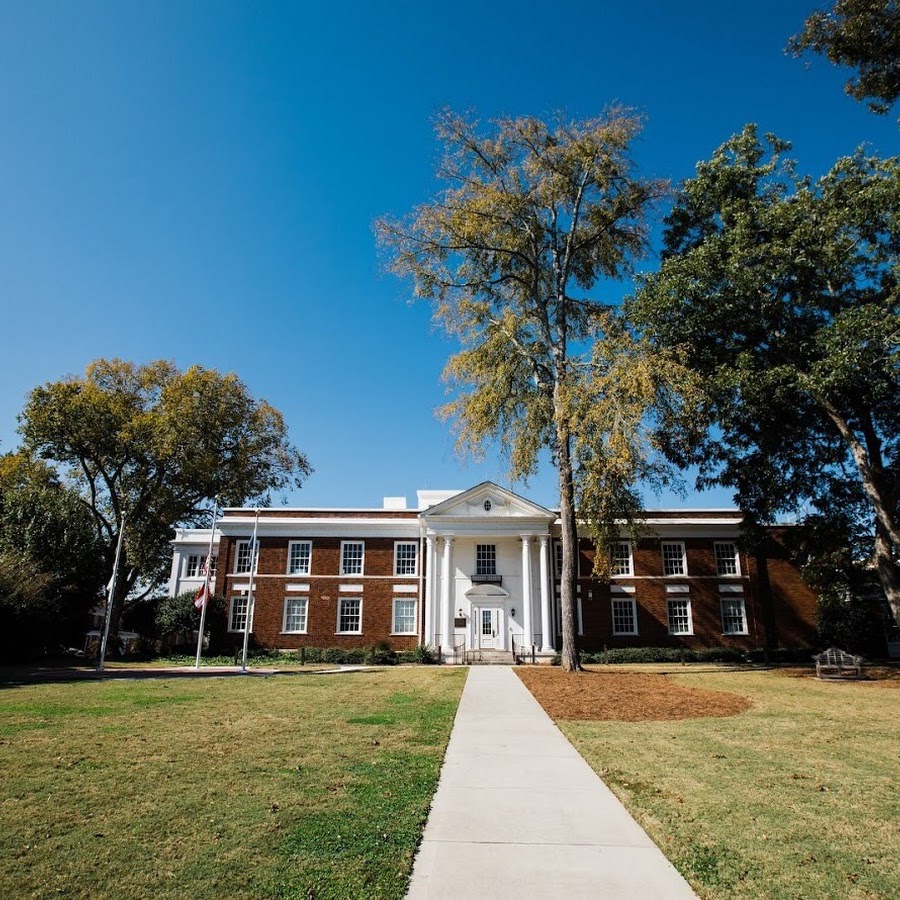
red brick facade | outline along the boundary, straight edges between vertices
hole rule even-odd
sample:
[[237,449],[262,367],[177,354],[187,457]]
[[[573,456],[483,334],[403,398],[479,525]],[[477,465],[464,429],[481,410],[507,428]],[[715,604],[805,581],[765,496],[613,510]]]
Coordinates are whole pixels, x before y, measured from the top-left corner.
[[[760,557],[739,554],[740,575],[726,578],[717,574],[713,537],[644,538],[633,549],[633,575],[602,582],[592,576],[594,547],[582,539],[579,566],[578,595],[580,600],[581,646],[587,650],[621,647],[652,646],[749,649],[766,646],[801,647],[813,644],[816,598],[786,554],[778,531],[773,529]],[[387,640],[395,649],[410,649],[419,642],[424,605],[423,592],[425,558],[419,558],[420,576],[395,577],[394,572],[395,540],[415,541],[408,537],[364,537],[365,563],[363,575],[340,575],[342,541],[353,537],[303,537],[312,543],[309,574],[287,575],[290,537],[288,533],[282,537],[262,536],[255,587],[253,637],[258,646],[294,650],[304,646],[356,648]],[[236,538],[225,535],[219,545],[219,584],[224,582],[227,601],[242,594],[235,585],[246,587],[248,575],[235,573]],[[732,596],[719,593],[725,583],[743,600],[747,634],[723,634],[722,598]],[[614,634],[612,616],[612,598],[635,600],[637,634]],[[338,632],[338,604],[341,597],[361,598],[361,634]],[[416,635],[392,634],[394,601],[416,599]],[[684,543],[687,576],[664,576],[661,547],[662,541]],[[307,598],[305,633],[284,633],[285,598]],[[670,633],[669,600],[690,599],[691,634]],[[629,589],[629,594],[617,593],[614,586]]]

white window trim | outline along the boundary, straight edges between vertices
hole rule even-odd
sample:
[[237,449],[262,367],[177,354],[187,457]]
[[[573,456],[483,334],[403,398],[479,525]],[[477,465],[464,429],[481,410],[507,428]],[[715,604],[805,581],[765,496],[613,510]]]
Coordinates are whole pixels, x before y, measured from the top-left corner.
[[[496,543],[476,543],[475,548],[475,572],[476,576],[483,576],[485,577],[496,576],[497,572],[497,547]],[[484,561],[492,561],[493,572],[479,572],[479,560],[478,547],[493,548],[492,558]]]
[[[342,540],[340,547],[340,576],[346,576],[363,575],[365,568],[365,541],[361,540]],[[345,560],[344,555],[344,548],[348,545],[358,545],[362,547],[362,552],[360,560],[360,572],[349,572],[345,571],[344,564]]]
[[[614,594],[611,598],[610,605],[612,632],[613,636],[634,636],[639,634],[637,614],[637,608],[636,599],[632,596],[628,594]],[[631,604],[632,620],[634,624],[634,629],[630,631],[626,631],[616,630],[614,607],[615,602],[622,603],[627,602]]]
[[[337,606],[336,628],[335,635],[359,635],[363,634],[363,597],[351,597],[339,596]],[[341,609],[343,601],[359,601],[359,630],[351,631],[340,631]]]
[[[634,564],[633,544],[631,540],[618,540],[611,543],[618,545],[627,545],[628,551],[628,562],[629,570],[627,574],[617,573],[611,572],[611,577],[618,578],[633,578],[635,573]],[[611,570],[613,561],[612,555],[612,547],[610,547],[610,556]]]
[[[720,596],[720,618],[722,625],[722,636],[735,636],[748,635],[749,633],[746,603],[744,596],[739,594],[725,594]],[[742,609],[743,626],[743,630],[737,631],[725,631],[725,622],[724,609],[723,605],[725,601],[731,602],[740,601]]]
[[[663,565],[663,577],[688,577],[688,571],[686,549],[684,541],[679,541],[665,540],[661,542],[660,549]],[[665,552],[663,548],[667,546],[679,546],[681,549],[681,561],[682,571],[677,573],[665,573]]]
[[[694,635],[691,598],[687,596],[675,594],[670,594],[666,596],[667,616],[667,627],[669,635],[676,636],[689,636]],[[688,631],[673,631],[671,626],[672,624],[669,610],[671,602],[686,602],[687,606]]]
[[[311,573],[312,553],[312,540],[291,540],[288,545],[287,566],[286,575],[308,575]],[[307,544],[309,548],[307,571],[292,571],[291,566],[292,550],[294,546]]]
[[[740,554],[736,541],[714,541],[714,555],[716,566],[717,577],[726,578],[732,578],[741,577],[742,572]],[[734,554],[736,571],[733,573],[724,574],[719,571],[717,548],[720,546],[729,546],[734,548]]]
[[[418,577],[419,569],[419,547],[418,542],[407,540],[394,541],[394,577]],[[414,549],[414,571],[411,573],[398,573],[398,564],[399,560],[398,549],[401,546],[412,546]]]
[[[246,593],[238,593],[231,596],[229,600],[228,621],[228,633],[244,634],[244,629],[238,629],[232,628],[234,607],[234,601],[237,599],[243,600],[249,603],[249,595]],[[248,613],[249,623],[249,631],[252,635],[253,631],[255,612],[255,596],[254,603]]]
[[258,538],[257,539],[254,553],[251,553],[250,568],[245,571],[238,570],[238,565],[241,553],[240,552],[242,544],[248,546],[251,544],[252,538],[237,540],[235,546],[234,574],[249,575],[255,571],[258,571],[258,560],[260,548],[260,542]]
[[[392,627],[391,636],[408,636],[417,634],[418,618],[418,599],[406,596],[393,597],[392,610]],[[405,632],[397,631],[393,630],[396,623],[396,607],[398,602],[413,602],[413,619],[412,630]]]
[[[307,634],[309,621],[309,604],[307,596],[298,596],[289,596],[284,598],[283,611],[282,634]],[[288,603],[295,601],[301,601],[305,604],[304,619],[306,627],[301,630],[288,630],[287,625]]]

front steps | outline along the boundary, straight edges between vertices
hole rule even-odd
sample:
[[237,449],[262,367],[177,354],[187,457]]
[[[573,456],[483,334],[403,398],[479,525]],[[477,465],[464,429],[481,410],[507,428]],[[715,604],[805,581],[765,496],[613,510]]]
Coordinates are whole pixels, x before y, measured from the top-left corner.
[[[508,650],[489,650],[485,649],[479,650],[465,650],[460,658],[456,660],[456,664],[467,665],[502,665],[511,666],[517,664],[531,664],[531,654],[524,658],[520,656],[519,661],[514,660],[512,652]],[[553,655],[547,654],[535,654],[535,664],[550,664]]]

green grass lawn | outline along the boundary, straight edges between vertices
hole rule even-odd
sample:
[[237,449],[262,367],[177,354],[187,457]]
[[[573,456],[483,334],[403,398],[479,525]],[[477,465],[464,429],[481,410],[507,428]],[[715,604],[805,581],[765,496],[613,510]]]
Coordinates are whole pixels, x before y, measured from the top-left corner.
[[338,675],[288,675],[265,678],[162,679],[51,684],[0,688],[0,897],[181,898],[402,898],[466,674],[462,669],[402,668],[363,671]]
[[709,671],[674,675],[684,685],[736,692],[751,699],[752,708],[736,717],[662,722],[559,722],[562,729],[703,898],[900,898],[900,739],[897,728],[900,697],[898,682],[829,683],[772,672]]

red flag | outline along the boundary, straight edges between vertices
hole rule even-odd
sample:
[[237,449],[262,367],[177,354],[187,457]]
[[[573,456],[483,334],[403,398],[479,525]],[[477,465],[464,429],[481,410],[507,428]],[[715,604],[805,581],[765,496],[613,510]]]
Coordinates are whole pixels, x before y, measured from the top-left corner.
[[209,596],[208,586],[204,583],[198,590],[194,600],[194,604],[197,609],[202,609],[206,604],[208,602]]

